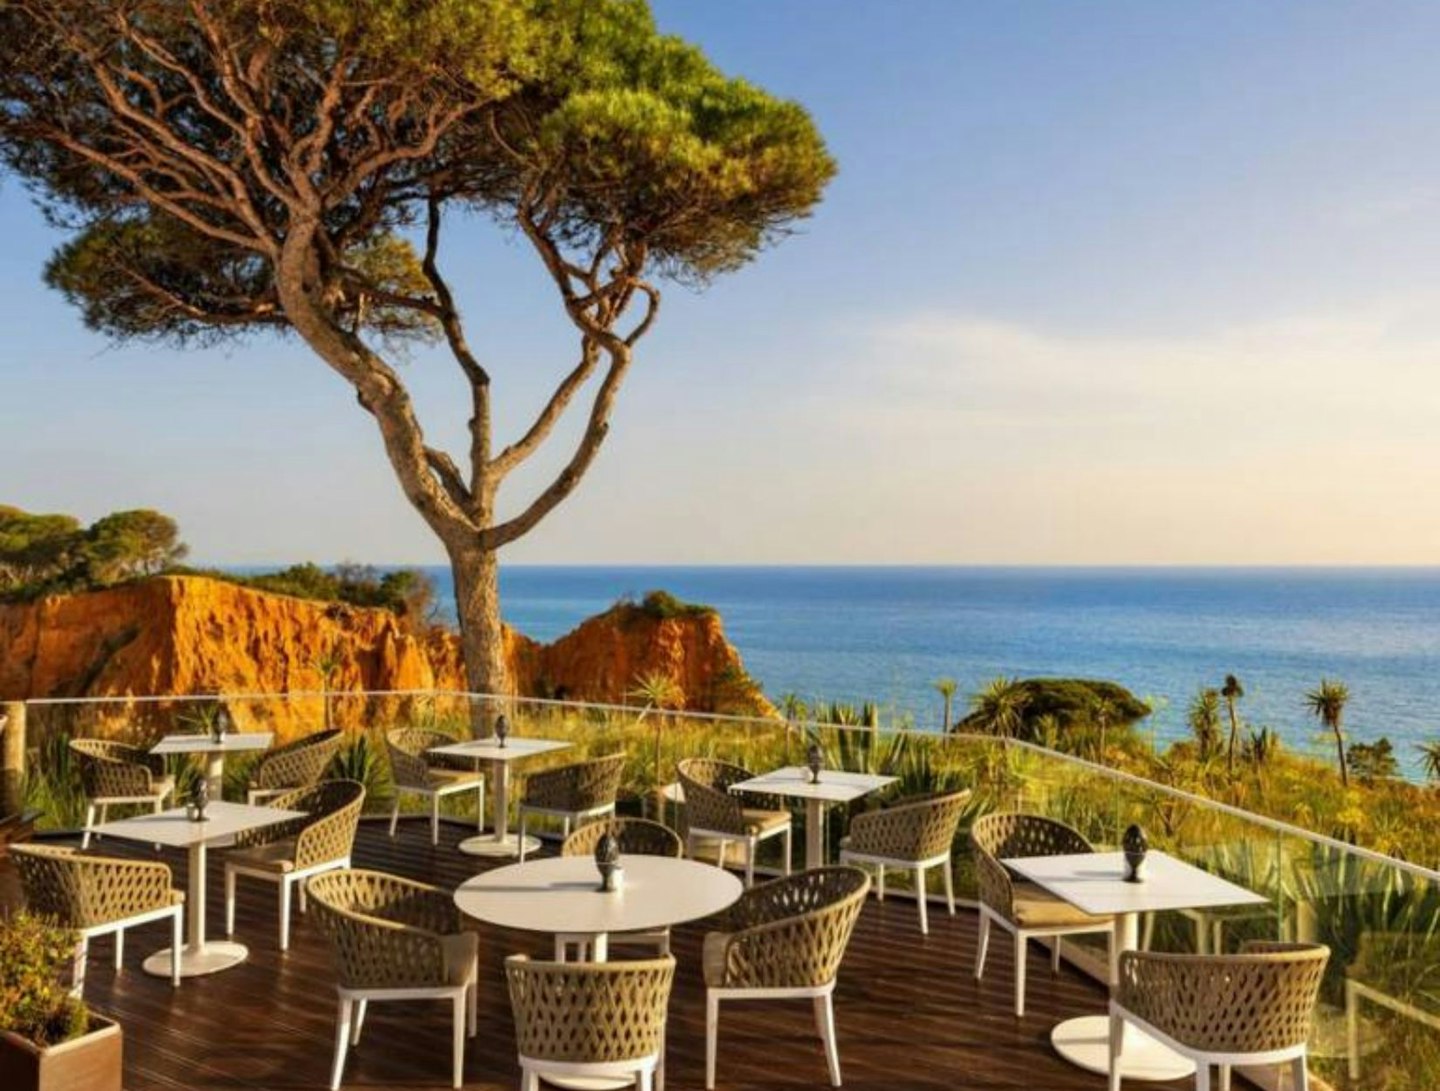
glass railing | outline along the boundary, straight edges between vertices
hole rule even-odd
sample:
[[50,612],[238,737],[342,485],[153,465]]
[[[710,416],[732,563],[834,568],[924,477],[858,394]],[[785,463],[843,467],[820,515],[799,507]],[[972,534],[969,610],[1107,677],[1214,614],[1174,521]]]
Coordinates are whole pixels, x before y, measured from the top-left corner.
[[[1142,941],[1158,951],[1233,952],[1248,940],[1314,940],[1333,951],[1312,1040],[1312,1071],[1337,1089],[1440,1088],[1440,874],[1161,784],[1035,745],[986,736],[952,735],[524,699],[507,699],[428,691],[399,693],[326,693],[137,699],[36,701],[27,703],[26,803],[41,813],[41,829],[74,828],[83,820],[84,800],[68,740],[100,736],[150,745],[167,733],[207,731],[222,711],[236,731],[271,731],[279,743],[331,725],[348,733],[335,772],[366,783],[368,809],[388,812],[393,800],[384,736],[393,727],[428,727],[462,738],[505,715],[515,735],[565,740],[571,747],[527,760],[520,774],[616,751],[628,755],[619,808],[684,826],[683,804],[673,785],[675,764],[683,757],[716,756],[758,771],[803,763],[810,742],[820,743],[827,767],[896,776],[895,796],[971,787],[973,814],[1016,808],[1064,820],[1099,846],[1115,846],[1130,823],[1142,825],[1152,845],[1265,896],[1264,906],[1155,915],[1142,926]],[[226,795],[241,798],[256,755],[226,758]],[[963,837],[955,849],[956,886],[961,899],[974,898],[973,870]],[[847,824],[844,807],[830,811],[824,837],[832,860]],[[1099,976],[1105,971],[1092,940],[1074,943],[1073,961]],[[445,806],[454,816],[473,818],[473,801],[463,795]],[[762,870],[779,869],[778,844],[772,840],[760,855]],[[182,783],[200,774],[189,762],[170,760]],[[939,896],[940,876],[932,869],[930,897]],[[908,879],[897,874],[889,887],[903,893]],[[873,799],[850,804],[851,812],[877,805]],[[799,864],[804,838],[796,837],[794,851]]]

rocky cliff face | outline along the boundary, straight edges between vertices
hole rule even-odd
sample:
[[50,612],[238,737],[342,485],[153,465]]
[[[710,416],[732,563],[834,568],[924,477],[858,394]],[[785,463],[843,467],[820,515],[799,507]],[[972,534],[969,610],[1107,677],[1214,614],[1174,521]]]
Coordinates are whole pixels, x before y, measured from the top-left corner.
[[[465,687],[457,639],[449,632],[412,633],[391,612],[315,602],[265,593],[202,577],[164,577],[101,591],[49,597],[31,603],[0,605],[0,700],[66,697],[129,697],[157,695],[314,693],[322,688],[324,667],[338,720],[364,715],[346,691],[462,691]],[[642,675],[661,674],[675,682],[688,710],[770,715],[774,711],[744,671],[737,651],[726,641],[718,615],[654,617],[639,606],[620,604],[547,646],[507,629],[507,654],[516,694],[620,704]],[[263,717],[283,735],[300,722],[313,722],[316,710],[295,708],[283,716],[273,709]]]

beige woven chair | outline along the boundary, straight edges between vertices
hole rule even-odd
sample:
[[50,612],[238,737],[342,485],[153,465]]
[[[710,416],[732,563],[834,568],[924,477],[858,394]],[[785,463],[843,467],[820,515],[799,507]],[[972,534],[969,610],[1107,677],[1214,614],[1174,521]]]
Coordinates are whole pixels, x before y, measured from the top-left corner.
[[848,836],[842,839],[839,862],[873,866],[876,870],[877,898],[883,901],[885,892],[885,871],[888,866],[913,871],[921,933],[928,934],[926,870],[938,866],[942,869],[948,914],[955,915],[952,851],[959,824],[972,795],[969,789],[938,796],[901,800],[883,809],[859,814],[851,821]]
[[400,809],[401,793],[418,794],[429,798],[431,806],[431,826],[432,844],[438,844],[439,802],[446,795],[472,791],[476,792],[476,815],[477,829],[483,829],[484,779],[479,771],[449,767],[440,760],[427,756],[432,748],[453,744],[456,740],[441,732],[410,728],[389,731],[386,738],[394,785],[394,801],[390,825],[390,837],[395,837]]
[[165,863],[83,855],[73,848],[36,844],[11,845],[9,851],[18,872],[28,907],[34,912],[54,918],[61,926],[75,931],[79,937],[72,978],[72,994],[78,998],[82,995],[90,940],[100,935],[114,934],[114,968],[122,969],[125,928],[169,918],[172,926],[171,967],[173,986],[180,984],[180,958],[183,947],[184,894],[173,888],[171,870]]
[[[567,837],[561,848],[561,856],[592,856],[599,841],[607,831],[615,832],[622,855],[646,855],[679,858],[683,856],[683,843],[679,835],[663,824],[642,818],[620,818],[605,822],[594,822],[581,826]],[[655,931],[618,933],[609,935],[608,944],[643,945],[653,947],[660,956],[670,954],[670,929],[664,928]],[[569,959],[571,946],[576,948],[576,960],[583,961],[591,957],[587,934],[556,934],[555,939],[555,960],[562,963]]]
[[547,816],[562,819],[564,837],[569,837],[573,825],[614,812],[625,762],[625,754],[613,754],[607,756],[543,771],[527,777],[518,810],[520,827],[519,840],[519,860],[524,863],[527,853],[527,824],[531,816]]
[[1062,823],[1041,816],[1019,813],[995,813],[976,818],[970,829],[970,842],[975,860],[979,890],[979,936],[975,974],[977,980],[983,976],[992,922],[1012,933],[1014,940],[1015,1015],[1024,1016],[1027,942],[1032,937],[1052,937],[1051,972],[1059,972],[1062,936],[1086,933],[1105,933],[1113,972],[1117,947],[1114,917],[1088,915],[1035,884],[1016,878],[1000,863],[1001,859],[1094,852],[1093,847],[1079,832]]
[[813,1002],[816,1027],[823,1042],[832,1086],[842,1084],[832,1000],[837,973],[870,885],[866,872],[851,866],[833,866],[809,870],[763,884],[745,892],[727,915],[726,931],[706,934],[703,949],[703,971],[706,988],[706,1088],[712,1090],[715,1084],[719,1007],[721,1000],[808,998]]
[[234,934],[237,878],[242,875],[277,884],[279,893],[279,950],[288,951],[291,915],[292,888],[299,884],[301,912],[306,908],[305,882],[312,876],[329,870],[350,867],[352,848],[365,795],[364,785],[348,780],[335,780],[296,790],[273,799],[269,806],[279,809],[305,812],[306,817],[249,831],[238,835],[234,848],[225,854],[226,935]]
[[163,757],[152,755],[140,748],[114,741],[95,739],[72,739],[69,746],[79,759],[81,784],[88,804],[81,847],[88,849],[98,810],[101,824],[107,820],[109,805],[146,804],[156,813],[160,812],[175,786],[173,778],[166,775]]
[[718,842],[717,864],[723,868],[726,864],[728,846],[732,841],[744,847],[745,882],[747,887],[753,886],[756,853],[760,842],[773,837],[783,837],[783,873],[788,876],[791,872],[792,838],[792,817],[790,812],[746,805],[752,801],[731,793],[730,786],[752,778],[754,774],[741,766],[715,759],[693,758],[677,762],[677,770],[685,801],[685,838],[687,849],[694,856],[697,842]]
[[462,920],[449,891],[373,870],[341,869],[312,877],[307,884],[317,923],[331,945],[338,976],[338,1023],[331,1083],[332,1091],[340,1085],[347,1048],[359,1044],[368,1002],[446,999],[452,1003],[452,1083],[457,1088],[462,1085],[465,1037],[477,1034],[478,943],[474,933],[462,931]]
[[1210,1066],[1219,1066],[1219,1091],[1229,1091],[1232,1066],[1290,1064],[1292,1091],[1304,1091],[1308,1086],[1306,1039],[1330,949],[1321,945],[1254,942],[1244,945],[1239,955],[1194,955],[1128,951],[1120,954],[1118,982],[1110,998],[1110,1091],[1121,1089],[1120,1058],[1126,1024],[1133,1024],[1168,1047],[1196,1062],[1196,1091],[1211,1091]]
[[667,955],[653,960],[594,963],[534,963],[521,954],[506,958],[505,970],[514,1019],[522,1078],[522,1091],[539,1091],[541,1077],[565,1079],[584,1078],[635,1079],[640,1091],[664,1091],[664,1042],[668,1004],[676,961]]
[[343,742],[343,732],[336,728],[312,734],[266,751],[251,769],[247,789],[247,803],[256,804],[294,790],[313,786],[324,778]]

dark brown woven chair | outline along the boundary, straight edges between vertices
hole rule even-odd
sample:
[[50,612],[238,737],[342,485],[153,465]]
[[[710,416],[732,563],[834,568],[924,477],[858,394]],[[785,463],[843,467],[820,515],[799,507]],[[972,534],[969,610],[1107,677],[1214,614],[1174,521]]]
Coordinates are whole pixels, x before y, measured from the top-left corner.
[[[643,818],[621,818],[582,825],[568,836],[561,847],[561,856],[591,856],[606,831],[615,832],[622,857],[629,855],[647,855],[679,858],[683,856],[683,844],[678,834],[663,824]],[[619,933],[609,935],[609,944],[643,945],[655,948],[658,955],[670,954],[670,930],[665,928],[654,931]],[[589,936],[580,934],[556,934],[555,939],[555,961],[564,962],[570,959],[572,947],[576,949],[575,960],[584,961],[590,957]]]
[[1330,950],[1322,945],[1255,942],[1244,945],[1238,955],[1197,955],[1126,951],[1120,955],[1118,981],[1110,1002],[1110,1091],[1121,1091],[1119,1060],[1126,1024],[1132,1024],[1196,1063],[1196,1091],[1211,1091],[1210,1067],[1218,1066],[1220,1091],[1229,1091],[1232,1066],[1290,1064],[1292,1091],[1304,1091],[1308,1087],[1307,1046],[1313,1011]]
[[752,778],[754,774],[741,766],[711,758],[692,758],[677,762],[677,771],[685,802],[685,839],[688,851],[693,855],[699,843],[718,842],[717,863],[725,867],[729,843],[733,841],[744,848],[745,880],[747,887],[753,886],[755,861],[760,842],[773,837],[782,837],[783,873],[788,876],[791,870],[793,824],[790,812],[757,806],[754,800],[731,792],[731,786]]
[[332,729],[311,734],[266,751],[251,769],[247,789],[247,803],[256,804],[284,793],[313,786],[324,778],[341,747],[344,736],[342,730]]
[[848,834],[841,842],[840,863],[852,863],[875,867],[877,898],[883,901],[885,892],[885,871],[888,866],[913,871],[921,933],[928,934],[926,870],[937,866],[942,869],[948,914],[955,915],[952,854],[955,837],[972,793],[968,789],[943,795],[898,801],[882,809],[859,814],[851,821]]
[[548,816],[562,820],[564,838],[570,836],[573,825],[614,813],[625,762],[625,754],[614,754],[537,773],[527,778],[518,808],[520,826],[519,843],[519,858],[522,863],[527,855],[527,823],[531,816]]
[[478,971],[478,946],[475,934],[463,930],[461,918],[449,891],[376,871],[341,869],[315,876],[307,882],[317,924],[330,942],[338,977],[338,1023],[331,1089],[339,1088],[347,1047],[359,1044],[368,1002],[444,999],[452,1003],[452,1081],[457,1089],[462,1085],[465,1037],[476,1034]]
[[978,980],[983,975],[992,922],[1013,933],[1015,950],[1015,1015],[1024,1016],[1027,940],[1033,937],[1052,937],[1051,972],[1059,972],[1062,936],[1085,933],[1106,933],[1113,968],[1117,948],[1113,917],[1088,915],[1035,884],[1015,877],[999,862],[1003,859],[1094,852],[1093,847],[1079,832],[1060,822],[1037,815],[1018,813],[995,813],[976,818],[970,829],[970,842],[976,866],[979,891],[980,926],[975,975]]
[[726,915],[725,930],[705,936],[702,959],[706,993],[707,1037],[706,1088],[714,1088],[718,1039],[719,1004],[723,1000],[806,998],[813,1002],[817,1029],[823,1042],[832,1085],[840,1087],[841,1079],[832,998],[839,968],[871,882],[865,872],[853,866],[836,866],[809,870],[748,889]]
[[390,825],[390,837],[395,837],[400,809],[401,793],[417,794],[430,799],[432,844],[438,844],[439,802],[442,797],[456,793],[474,791],[476,795],[476,815],[477,829],[483,829],[484,779],[481,772],[451,767],[445,764],[442,757],[428,754],[431,749],[455,743],[455,739],[441,732],[412,728],[388,731],[386,739],[395,793]]
[[365,786],[351,780],[333,780],[275,797],[269,805],[277,809],[305,812],[306,817],[241,833],[234,848],[225,854],[226,935],[234,934],[237,877],[242,875],[277,884],[279,892],[279,950],[288,950],[290,928],[292,887],[299,886],[301,912],[306,908],[305,881],[315,874],[350,866],[352,849],[365,796]]
[[173,888],[171,870],[165,863],[85,855],[70,847],[28,844],[10,846],[9,853],[19,874],[27,906],[32,911],[52,918],[62,926],[79,934],[72,978],[72,994],[82,996],[90,939],[113,933],[115,970],[122,968],[125,929],[169,917],[172,925],[171,968],[173,986],[180,984],[184,895]]
[[116,741],[95,739],[72,739],[68,745],[78,758],[82,788],[87,798],[87,806],[82,847],[88,849],[98,809],[100,824],[106,822],[110,805],[136,804],[147,805],[156,813],[160,812],[174,788],[174,780],[166,775],[164,759],[140,748]]
[[595,963],[537,963],[520,954],[507,958],[505,968],[514,1019],[522,1078],[522,1091],[539,1091],[541,1078],[634,1079],[640,1091],[663,1088],[665,1026],[675,963],[669,955],[653,960]]

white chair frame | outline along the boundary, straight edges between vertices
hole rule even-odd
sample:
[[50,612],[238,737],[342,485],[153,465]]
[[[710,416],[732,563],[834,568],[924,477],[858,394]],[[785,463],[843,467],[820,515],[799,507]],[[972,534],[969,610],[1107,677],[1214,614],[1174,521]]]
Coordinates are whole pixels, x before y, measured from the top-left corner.
[[718,842],[716,864],[725,869],[729,843],[734,842],[745,848],[745,885],[747,889],[753,886],[756,854],[760,843],[775,836],[783,836],[783,875],[788,876],[792,874],[791,860],[793,837],[793,820],[755,835],[741,836],[731,832],[714,831],[696,827],[688,827],[685,840],[686,854],[694,858],[696,841]]
[[572,811],[528,805],[522,802],[518,806],[519,830],[518,861],[524,863],[527,855],[527,829],[529,815],[536,815],[561,819],[563,826],[562,838],[569,838],[573,825],[582,825],[588,820],[614,814],[617,807],[613,801],[597,807],[579,811]]
[[1111,981],[1117,979],[1119,948],[1113,922],[1098,924],[1054,926],[1018,927],[982,902],[979,908],[979,934],[975,973],[977,981],[982,977],[987,955],[992,922],[1010,932],[1014,938],[1015,1016],[1024,1017],[1027,941],[1032,938],[1052,938],[1054,942],[1051,949],[1051,973],[1058,973],[1060,967],[1063,935],[1106,933],[1110,976]]
[[929,868],[940,867],[943,874],[947,909],[950,916],[955,916],[955,905],[952,856],[949,852],[921,861],[897,859],[856,853],[844,848],[839,855],[839,864],[853,864],[873,866],[876,871],[876,900],[883,903],[885,896],[885,875],[887,867],[911,872],[914,877],[916,899],[922,936],[928,934],[927,890],[925,876]]
[[719,1007],[722,1000],[812,999],[817,1034],[823,1042],[831,1086],[841,1087],[841,1074],[833,1010],[833,995],[835,984],[833,980],[824,986],[776,988],[706,988],[706,1090],[711,1091],[715,1088],[718,1045]]
[[71,996],[77,999],[81,998],[86,974],[90,939],[109,934],[114,934],[114,966],[118,972],[123,966],[124,938],[125,929],[170,917],[172,922],[171,967],[172,986],[178,987],[181,979],[180,969],[183,944],[184,903],[183,898],[171,905],[112,922],[76,930],[79,937],[73,964]]
[[174,781],[163,782],[163,791],[139,796],[105,797],[96,797],[87,801],[87,809],[81,845],[82,850],[89,848],[93,829],[96,824],[96,813],[98,807],[99,815],[99,824],[104,824],[108,817],[108,806],[113,805],[151,804],[153,813],[159,814],[164,808],[165,802],[175,789]]
[[337,985],[338,1009],[336,1044],[330,1087],[334,1091],[340,1086],[347,1049],[359,1044],[369,1001],[381,1002],[437,999],[450,1001],[452,1005],[452,1087],[459,1089],[463,1082],[464,1053],[466,1036],[474,1038],[477,1032],[477,968],[472,964],[466,982],[460,985],[406,988],[349,989]]
[[522,1071],[521,1091],[540,1091],[540,1077],[556,1077],[562,1080],[588,1079],[634,1081],[639,1091],[664,1091],[664,1068],[663,1053],[653,1053],[640,1058],[611,1062],[563,1062],[532,1059],[520,1054],[519,1061]]
[[302,914],[308,911],[305,882],[312,876],[331,870],[351,867],[351,856],[323,862],[302,870],[279,872],[249,867],[231,860],[225,860],[225,919],[227,936],[234,936],[237,876],[243,875],[274,883],[279,886],[279,950],[288,951],[291,919],[292,887],[299,885],[299,907]]
[[409,785],[396,785],[389,832],[391,838],[395,837],[400,811],[400,799],[402,792],[430,798],[430,821],[432,845],[438,845],[439,813],[439,801],[444,796],[473,791],[477,793],[477,809],[476,820],[477,830],[483,830],[484,816],[484,777],[480,775],[474,783],[466,782],[458,784],[444,785],[432,789]]
[[1210,1066],[1219,1066],[1218,1091],[1230,1091],[1232,1067],[1239,1065],[1250,1066],[1287,1064],[1291,1066],[1291,1091],[1308,1091],[1307,1047],[1305,1043],[1279,1050],[1244,1053],[1214,1053],[1197,1050],[1176,1040],[1111,1000],[1109,1004],[1110,1031],[1108,1091],[1120,1091],[1122,1078],[1119,1064],[1125,1024],[1129,1023],[1177,1053],[1196,1063],[1195,1084],[1196,1091],[1211,1091]]

